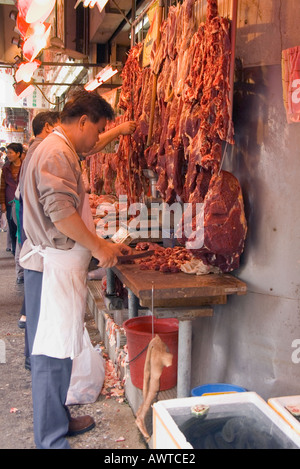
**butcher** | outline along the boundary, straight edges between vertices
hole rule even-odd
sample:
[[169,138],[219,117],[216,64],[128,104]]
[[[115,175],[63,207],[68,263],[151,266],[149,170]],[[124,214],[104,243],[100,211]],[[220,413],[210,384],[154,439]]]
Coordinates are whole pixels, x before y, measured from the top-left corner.
[[35,444],[38,449],[71,449],[70,443],[66,437],[85,432],[94,427],[95,423],[90,416],[72,417],[65,404],[71,376],[73,358],[79,355],[82,349],[87,290],[86,282],[88,266],[92,256],[99,260],[99,265],[105,268],[113,267],[117,262],[117,257],[132,252],[127,246],[113,243],[100,238],[96,234],[82,177],[78,154],[84,154],[94,147],[108,120],[112,120],[114,116],[111,106],[95,92],[79,90],[69,99],[61,113],[61,124],[48,136],[42,141],[34,153],[28,165],[24,187],[24,227],[27,238],[22,248],[20,258],[24,268],[28,339],[31,358],[32,390]]

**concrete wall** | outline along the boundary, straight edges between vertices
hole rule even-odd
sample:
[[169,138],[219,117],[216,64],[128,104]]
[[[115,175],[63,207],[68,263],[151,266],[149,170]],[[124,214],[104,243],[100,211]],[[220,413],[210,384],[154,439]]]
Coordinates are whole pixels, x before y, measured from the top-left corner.
[[234,97],[235,146],[228,152],[223,168],[232,172],[240,181],[243,191],[249,230],[240,268],[233,273],[248,284],[248,293],[244,296],[229,297],[227,305],[215,307],[215,317],[195,320],[193,324],[193,366],[192,387],[209,382],[226,382],[241,385],[260,394],[264,398],[283,395],[300,394],[300,367],[298,350],[300,343],[300,188],[300,124],[287,124],[282,96],[281,69],[281,50],[300,44],[299,30],[300,4],[297,0],[240,0],[238,10],[238,24],[236,54],[242,65],[236,79]]

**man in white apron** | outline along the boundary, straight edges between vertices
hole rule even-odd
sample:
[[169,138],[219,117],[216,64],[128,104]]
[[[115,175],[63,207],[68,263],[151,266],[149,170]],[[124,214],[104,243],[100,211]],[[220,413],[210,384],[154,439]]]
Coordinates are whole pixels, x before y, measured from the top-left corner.
[[69,449],[70,445],[65,436],[84,432],[94,426],[93,418],[86,416],[72,420],[65,404],[72,368],[72,359],[80,354],[82,347],[87,288],[86,283],[88,266],[92,256],[99,260],[99,265],[105,268],[111,267],[117,263],[117,257],[131,251],[127,246],[114,244],[99,238],[95,231],[85,191],[78,154],[87,153],[96,143],[108,120],[113,119],[113,111],[109,104],[96,93],[79,90],[66,104],[61,114],[61,125],[42,141],[34,153],[28,165],[24,186],[24,228],[27,238],[21,250],[21,263],[25,270],[25,293],[28,339],[31,356],[32,389],[35,443],[38,449]]

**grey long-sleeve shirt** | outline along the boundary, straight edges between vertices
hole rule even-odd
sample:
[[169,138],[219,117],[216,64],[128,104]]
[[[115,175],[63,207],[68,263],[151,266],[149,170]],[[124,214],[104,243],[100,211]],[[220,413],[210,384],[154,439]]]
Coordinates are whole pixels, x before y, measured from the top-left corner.
[[[55,132],[46,137],[35,150],[28,164],[24,186],[24,218],[23,223],[27,238],[21,250],[20,259],[29,252],[33,246],[49,247],[66,250],[74,247],[74,241],[64,235],[56,229],[54,223],[72,215],[76,210],[81,213],[85,195],[85,191],[79,159],[73,146],[64,133],[61,127],[55,128],[63,137],[59,136]],[[36,253],[21,263],[24,268],[43,272],[43,257]]]
[[20,169],[19,184],[19,189],[23,200],[24,197],[24,184],[27,167],[35,150],[38,146],[43,140],[43,138],[39,137],[35,137],[35,138],[31,145],[30,145],[25,158],[22,164],[21,171]]

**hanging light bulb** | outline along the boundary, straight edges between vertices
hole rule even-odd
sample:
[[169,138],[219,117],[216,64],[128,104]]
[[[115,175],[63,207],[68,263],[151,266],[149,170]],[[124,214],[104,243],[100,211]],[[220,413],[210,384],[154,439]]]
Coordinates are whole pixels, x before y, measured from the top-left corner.
[[29,23],[26,22],[23,17],[18,14],[16,20],[16,26],[21,35],[21,36],[25,37],[29,27]]
[[50,34],[51,29],[51,25],[47,23],[43,24],[38,23],[32,26],[31,31],[28,31],[25,40],[23,47],[23,52],[24,56],[28,61],[32,61],[36,58],[40,51],[46,47],[48,38]]
[[19,13],[24,20],[28,23],[34,23],[38,21],[42,23],[48,18],[52,11],[55,5],[55,0],[18,0],[17,5]]
[[81,2],[83,2],[83,6],[86,8],[88,7],[93,8],[96,3],[100,12],[101,12],[104,7],[108,1],[109,0],[78,0],[75,5],[74,8],[76,9]]
[[108,1],[109,0],[98,0],[96,1],[99,11],[100,12],[101,12],[105,6]]
[[108,65],[100,71],[96,76],[96,77],[88,82],[84,87],[86,91],[92,91],[103,84],[105,82],[117,73],[119,73],[117,69],[113,70],[111,66]]
[[21,81],[28,83],[31,81],[33,73],[40,67],[41,63],[40,61],[36,60],[32,62],[26,62],[21,63],[16,72],[15,77],[17,83]]
[[23,81],[18,82],[20,83],[15,83],[14,86],[16,96],[20,99],[22,99],[32,94],[35,89],[33,85],[26,83]]

